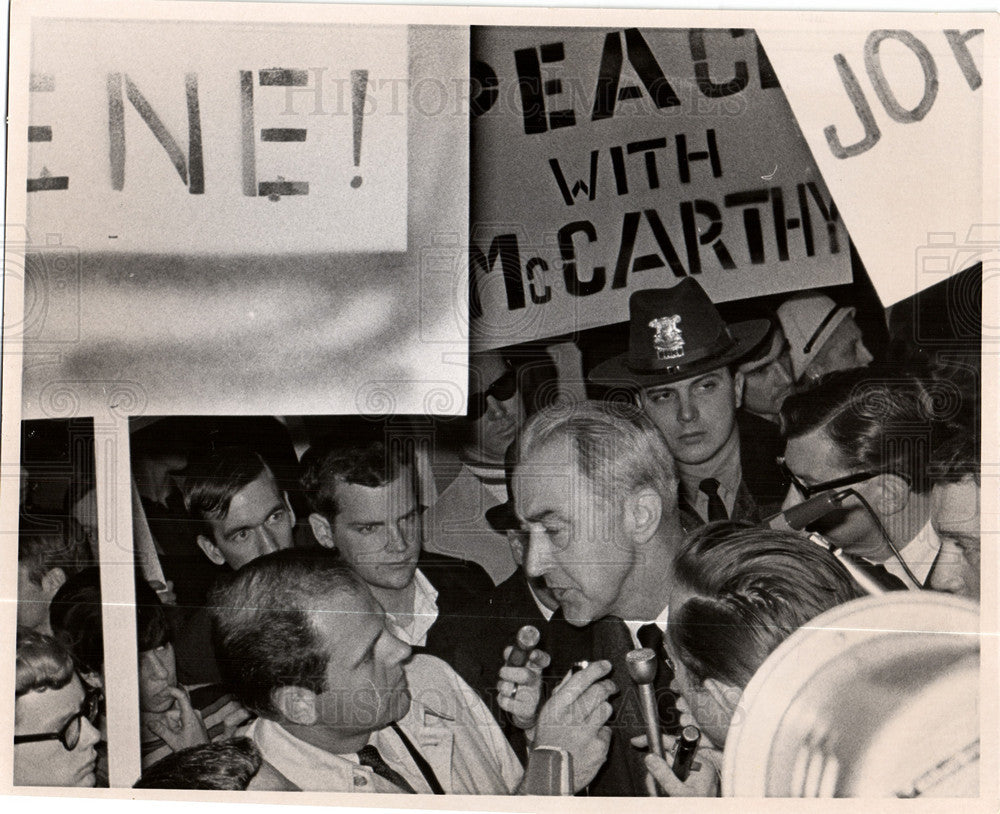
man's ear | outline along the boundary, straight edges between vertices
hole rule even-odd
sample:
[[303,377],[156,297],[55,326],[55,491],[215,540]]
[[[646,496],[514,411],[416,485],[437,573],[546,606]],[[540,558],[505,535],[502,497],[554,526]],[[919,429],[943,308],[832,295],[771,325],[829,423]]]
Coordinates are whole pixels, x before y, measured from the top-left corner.
[[64,570],[60,567],[53,567],[43,575],[41,582],[41,586],[46,596],[50,599],[56,594],[59,589],[67,580],[67,576]]
[[316,694],[311,690],[297,686],[283,686],[272,690],[271,697],[272,704],[289,722],[303,726],[312,726],[319,720],[319,713]]
[[745,383],[745,378],[742,371],[737,370],[733,376],[735,403],[735,407],[737,408],[741,407]]
[[319,544],[324,547],[330,549],[335,549],[335,544],[332,529],[332,525],[328,519],[319,513],[314,512],[309,515],[309,523],[314,536]]
[[663,503],[656,491],[650,488],[642,488],[627,497],[624,504],[625,516],[625,528],[627,535],[642,544],[651,538],[659,526],[663,510]]
[[737,687],[723,682],[714,678],[706,678],[702,685],[716,703],[730,714],[735,713],[740,698],[742,694],[741,690]]
[[197,539],[197,543],[199,547],[210,561],[212,561],[215,565],[222,566],[226,564],[226,560],[224,555],[220,549],[208,538],[203,535],[198,535]]
[[880,513],[884,516],[891,516],[904,510],[908,504],[911,493],[911,488],[904,478],[894,474],[884,474],[878,476],[875,482],[876,488],[876,505]]
[[283,490],[282,497],[284,502],[287,510],[288,510],[290,518],[290,523],[293,527],[296,521],[296,517],[293,509],[289,500],[287,492]]

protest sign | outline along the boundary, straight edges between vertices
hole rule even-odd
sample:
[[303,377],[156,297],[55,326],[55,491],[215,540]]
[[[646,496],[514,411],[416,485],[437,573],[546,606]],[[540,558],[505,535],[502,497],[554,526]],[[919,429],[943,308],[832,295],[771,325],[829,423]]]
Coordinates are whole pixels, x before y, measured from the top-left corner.
[[183,253],[405,250],[407,233],[407,43],[405,27],[373,27],[213,24],[192,28],[145,21],[41,20],[33,32],[29,95],[27,213],[32,230],[60,234],[64,243],[84,249]]
[[625,319],[629,294],[636,289],[671,286],[682,276],[696,276],[715,302],[850,281],[848,237],[838,210],[803,141],[774,70],[752,29],[546,29],[478,28],[473,31],[472,195],[470,199],[472,302],[486,344],[503,344],[570,332]]

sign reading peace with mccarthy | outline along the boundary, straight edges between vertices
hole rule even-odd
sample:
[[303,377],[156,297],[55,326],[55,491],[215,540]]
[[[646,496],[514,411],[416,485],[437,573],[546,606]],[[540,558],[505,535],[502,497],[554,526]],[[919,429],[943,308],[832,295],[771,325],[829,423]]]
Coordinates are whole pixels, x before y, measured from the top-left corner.
[[629,293],[642,288],[673,286],[682,277],[695,276],[716,302],[851,281],[847,231],[790,111],[778,79],[752,31],[735,29],[491,29],[473,29],[473,99],[470,269],[473,313],[487,344],[504,344],[561,334],[626,319]]

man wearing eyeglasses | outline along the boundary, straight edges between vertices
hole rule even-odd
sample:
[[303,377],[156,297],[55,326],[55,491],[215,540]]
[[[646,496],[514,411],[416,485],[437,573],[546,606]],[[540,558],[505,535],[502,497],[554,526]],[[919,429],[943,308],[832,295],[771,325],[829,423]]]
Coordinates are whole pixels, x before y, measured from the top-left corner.
[[373,424],[369,436],[327,437],[314,444],[302,458],[302,487],[312,510],[308,520],[318,544],[333,551],[363,579],[386,612],[389,629],[404,643],[445,660],[477,690],[484,691],[495,679],[497,653],[491,661],[489,678],[484,680],[469,623],[470,618],[485,612],[485,599],[493,584],[477,564],[423,551],[423,516],[425,508],[420,499],[414,454],[407,444],[386,443],[384,426]]
[[937,403],[926,381],[900,367],[881,367],[831,373],[816,386],[787,400],[783,411],[786,420],[787,442],[782,464],[791,482],[784,509],[822,494],[829,497],[832,509],[810,527],[850,554],[880,565],[911,588],[923,588],[941,545],[931,521],[931,498],[928,474],[929,450],[946,427],[935,412]]
[[524,420],[524,405],[518,383],[518,370],[498,351],[485,351],[469,354],[470,388],[466,419],[459,419],[460,431],[456,460],[447,444],[435,451],[435,467],[441,490],[439,497],[430,508],[427,518],[429,533],[427,542],[429,550],[475,562],[485,569],[495,584],[500,584],[514,573],[516,566],[505,538],[484,522],[484,512],[505,502],[504,458],[506,451],[515,438]]
[[15,722],[14,733],[14,786],[94,787],[96,778],[97,750],[100,734],[96,726],[100,696],[96,690],[87,691],[75,672],[71,656],[51,637],[20,627],[17,633]]

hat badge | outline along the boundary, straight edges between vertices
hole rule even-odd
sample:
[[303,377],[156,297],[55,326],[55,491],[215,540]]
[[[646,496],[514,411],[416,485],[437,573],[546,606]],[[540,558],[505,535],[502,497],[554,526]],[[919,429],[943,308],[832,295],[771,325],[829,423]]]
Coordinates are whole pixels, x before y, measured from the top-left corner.
[[648,327],[654,329],[653,345],[656,351],[658,360],[669,360],[676,359],[684,355],[684,349],[685,343],[678,325],[681,321],[681,315],[675,315],[659,317],[652,320],[648,323]]

